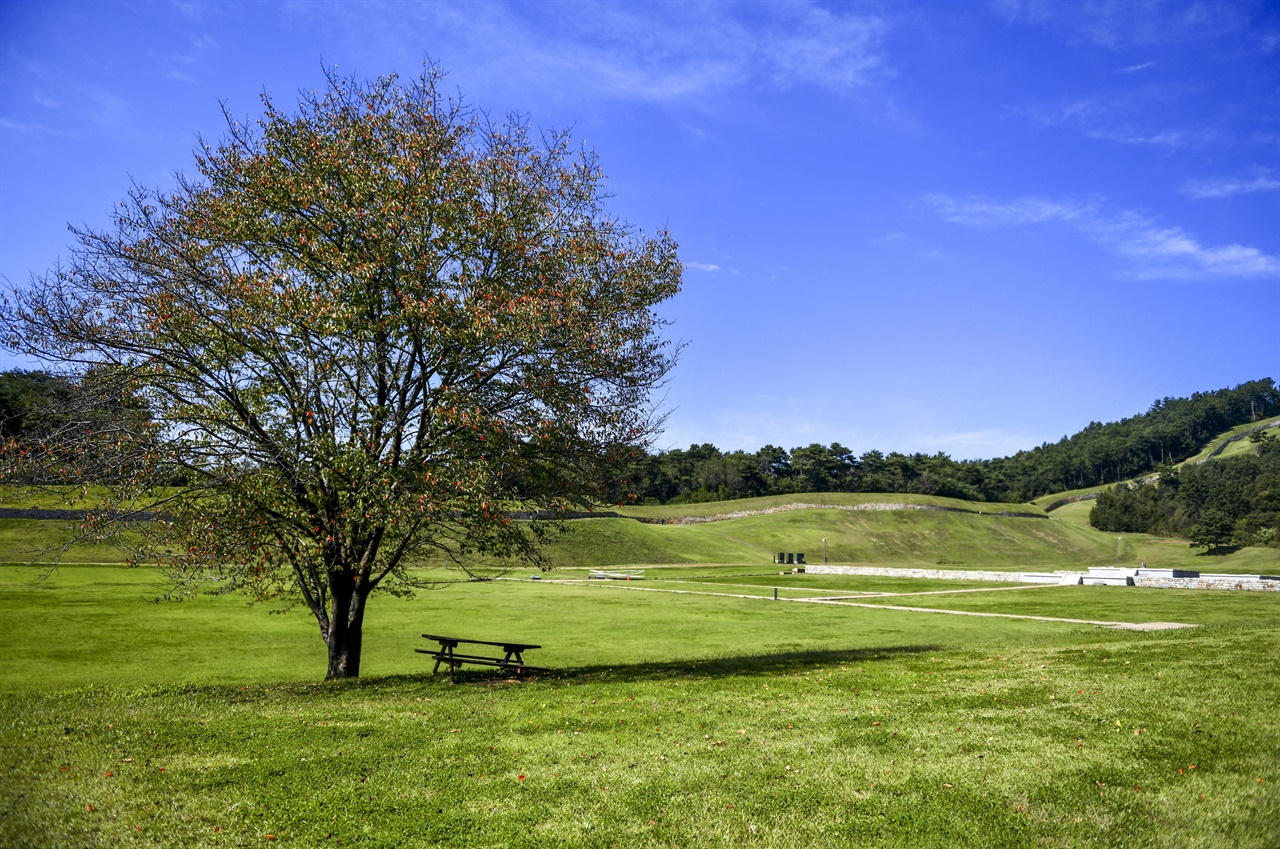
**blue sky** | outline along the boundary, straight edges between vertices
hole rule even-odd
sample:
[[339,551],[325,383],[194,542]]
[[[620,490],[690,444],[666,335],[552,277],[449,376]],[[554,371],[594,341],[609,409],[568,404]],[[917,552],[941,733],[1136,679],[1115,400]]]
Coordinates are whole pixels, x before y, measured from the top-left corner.
[[[49,267],[66,251],[68,222],[102,227],[132,181],[162,187],[191,165],[196,135],[222,135],[221,101],[239,119],[255,116],[264,89],[283,105],[323,82],[323,64],[365,77],[418,71],[429,55],[470,104],[494,113],[525,112],[538,127],[567,128],[601,155],[615,214],[644,229],[671,228],[687,267],[684,292],[666,306],[674,337],[688,343],[665,396],[671,414],[659,448],[711,441],[725,449],[837,441],[854,450],[944,451],[958,458],[999,456],[1143,410],[1151,401],[1280,374],[1280,11],[1275,3],[1022,2],[872,3],[81,3],[0,1],[0,276],[10,289]],[[0,368],[28,364],[0,354]]]

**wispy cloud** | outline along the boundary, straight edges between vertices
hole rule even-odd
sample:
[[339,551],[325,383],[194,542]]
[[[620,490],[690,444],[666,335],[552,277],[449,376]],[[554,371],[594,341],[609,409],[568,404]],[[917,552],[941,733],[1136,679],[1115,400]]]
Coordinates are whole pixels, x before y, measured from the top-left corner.
[[721,270],[720,266],[716,264],[712,264],[696,262],[687,262],[683,264],[688,268],[690,268],[706,272],[716,272]]
[[1075,202],[1052,201],[1032,198],[1007,201],[998,201],[973,197],[961,199],[941,194],[931,194],[924,197],[926,204],[945,220],[966,226],[982,228],[1002,227],[1058,221],[1076,220],[1090,213],[1091,206]]
[[1084,131],[1084,135],[1088,138],[1099,140],[1110,141],[1133,145],[1174,148],[1182,147],[1193,141],[1193,134],[1183,131],[1163,131],[1150,133],[1132,132],[1122,128],[1101,128]]
[[[1064,127],[1073,130],[1090,139],[1131,145],[1172,149],[1199,146],[1213,139],[1213,134],[1206,130],[1189,130],[1150,126],[1148,115],[1160,113],[1153,104],[1143,98],[1154,96],[1148,91],[1144,96],[1136,98],[1130,95],[1105,98],[1079,98],[1055,104],[1039,104],[1018,110],[1029,118],[1032,123],[1041,128]],[[1135,120],[1134,115],[1143,116]]]
[[1194,41],[1206,38],[1237,35],[1265,41],[1265,28],[1252,27],[1256,6],[1246,3],[1165,2],[1161,0],[1093,0],[1087,3],[1062,3],[1055,0],[996,0],[995,12],[1003,19],[1057,30],[1074,39],[1113,49]]
[[1107,250],[1129,262],[1131,275],[1139,279],[1198,279],[1263,277],[1280,275],[1280,258],[1246,245],[1205,246],[1180,227],[1162,225],[1147,215],[1133,211],[1107,212],[1096,202],[1064,201],[1029,198],[1001,201],[982,198],[958,198],[937,194],[926,196],[925,203],[940,217],[953,223],[976,228],[993,228],[1052,223],[1061,223],[1071,226]]
[[1280,190],[1280,180],[1271,175],[1270,171],[1262,171],[1251,177],[1243,178],[1220,177],[1186,181],[1179,190],[1181,194],[1196,199],[1217,199],[1239,195]]
[[285,15],[297,25],[359,35],[361,47],[386,56],[421,56],[424,33],[449,47],[439,57],[457,70],[467,67],[469,78],[485,73],[498,84],[517,78],[536,79],[545,90],[576,98],[588,95],[641,100],[663,100],[708,96],[736,86],[754,84],[782,88],[811,83],[835,90],[851,90],[870,84],[889,72],[882,45],[888,26],[882,16],[826,9],[807,2],[762,5],[684,4],[596,4],[587,15],[579,3],[498,4],[485,2],[414,4],[294,3],[285,4]]
[[1125,67],[1118,69],[1118,72],[1127,74],[1134,73],[1150,69],[1158,64],[1154,61],[1150,61]]

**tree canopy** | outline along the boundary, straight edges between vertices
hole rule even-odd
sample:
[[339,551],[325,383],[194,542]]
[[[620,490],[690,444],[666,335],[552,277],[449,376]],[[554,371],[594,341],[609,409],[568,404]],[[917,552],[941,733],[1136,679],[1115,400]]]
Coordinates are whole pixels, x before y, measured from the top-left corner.
[[[3,307],[8,347],[70,369],[93,369],[99,384],[142,399],[152,422],[145,434],[110,436],[135,450],[129,476],[116,482],[116,502],[95,517],[100,531],[136,504],[150,504],[166,521],[138,524],[147,544],[138,556],[161,563],[188,586],[205,578],[258,595],[294,594],[312,610],[328,648],[328,677],[358,675],[365,601],[373,590],[421,585],[410,567],[425,560],[452,563],[476,576],[474,555],[537,561],[540,526],[511,521],[511,509],[566,510],[615,496],[620,452],[644,449],[661,421],[650,400],[675,360],[655,307],[681,287],[676,243],[666,231],[647,236],[605,214],[602,171],[592,152],[572,149],[567,133],[536,134],[518,117],[496,123],[441,94],[439,69],[429,65],[416,81],[330,78],[323,92],[302,93],[296,114],[284,113],[265,95],[263,116],[246,126],[229,118],[226,138],[196,151],[196,177],[179,177],[172,192],[135,188],[116,210],[111,230],[79,229],[70,261],[35,279]],[[66,445],[10,445],[8,471],[56,466],[66,479],[84,471],[65,467]]]

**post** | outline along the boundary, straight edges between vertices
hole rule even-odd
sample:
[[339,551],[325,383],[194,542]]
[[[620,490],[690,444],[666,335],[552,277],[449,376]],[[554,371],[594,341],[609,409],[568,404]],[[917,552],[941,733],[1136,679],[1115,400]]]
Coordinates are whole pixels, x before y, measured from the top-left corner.
[[773,591],[773,597],[776,602],[778,599],[778,588],[774,586]]
[[827,553],[827,538],[823,538],[824,556],[823,560],[824,564],[828,562]]

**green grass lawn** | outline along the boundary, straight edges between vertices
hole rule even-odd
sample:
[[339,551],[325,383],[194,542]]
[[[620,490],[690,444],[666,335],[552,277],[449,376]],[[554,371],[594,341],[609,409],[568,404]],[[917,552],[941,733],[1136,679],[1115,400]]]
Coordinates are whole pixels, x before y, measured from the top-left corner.
[[[629,519],[594,519],[566,522],[563,533],[555,534],[545,549],[549,563],[555,568],[650,567],[654,564],[700,565],[753,563],[767,569],[777,551],[806,552],[809,562],[820,562],[825,537],[830,562],[900,566],[1015,571],[1083,570],[1091,566],[1140,565],[1214,572],[1280,574],[1280,548],[1251,548],[1210,556],[1180,540],[1137,534],[1106,534],[1091,528],[1087,518],[1093,502],[1079,502],[1056,509],[1048,520],[1011,518],[926,511],[876,511],[806,510],[691,525],[649,525]],[[52,553],[37,557],[39,551],[52,550],[71,536],[68,522],[0,519],[0,562],[51,561]],[[71,548],[64,556],[64,562],[123,562],[127,555],[122,549],[105,544]]]
[[[34,569],[0,568],[0,751],[0,842],[13,846],[529,846],[1274,847],[1280,840],[1280,600],[1264,594],[1053,588],[929,596],[928,605],[996,610],[1092,611],[1123,622],[1166,618],[1212,624],[1191,630],[1138,633],[1069,624],[665,593],[539,581],[462,585],[408,599],[378,598],[370,605],[363,681],[322,685],[323,654],[313,621],[297,609],[283,614],[229,595],[153,605],[159,575],[152,571],[71,565],[36,583]],[[412,651],[424,631],[542,642],[528,658],[556,672],[521,682],[469,671],[452,687]],[[723,583],[775,582],[813,590],[819,576],[774,574],[726,568]],[[652,572],[715,585],[719,568],[702,566]]]
[[17,564],[33,562],[52,563],[59,560],[66,563],[124,563],[128,558],[127,552],[118,545],[107,543],[88,544],[80,543],[69,547],[65,545],[77,536],[74,523],[60,520],[0,519],[0,563],[13,563]]
[[818,509],[789,512],[692,525],[647,525],[627,519],[596,519],[573,522],[546,549],[555,566],[594,568],[615,565],[694,562],[720,563],[753,562],[768,564],[777,551],[805,552],[810,563],[821,559],[825,537],[830,561],[842,563],[877,563],[1019,570],[1109,564],[1118,555],[1114,538],[1072,523],[924,511],[847,511]]
[[[1258,453],[1258,446],[1246,438],[1230,443],[1217,457],[1226,458],[1233,456]],[[1263,432],[1264,439],[1272,440],[1280,438],[1280,428],[1273,427]]]
[[651,518],[705,517],[744,511],[770,509],[796,504],[839,505],[850,506],[873,503],[895,503],[952,507],[977,512],[995,513],[1006,511],[1039,513],[1043,511],[1031,504],[976,502],[938,496],[898,493],[801,493],[692,504],[675,504],[648,506],[630,506],[607,508],[624,515]]
[[[1182,465],[1202,462],[1227,439],[1250,431],[1260,426],[1280,423],[1280,415],[1237,426],[1215,437],[1202,451],[1186,460]],[[1252,446],[1247,438],[1231,444],[1218,456],[1229,456],[1242,451],[1251,450]],[[1274,430],[1268,433],[1269,438],[1274,437]]]
[[[1080,495],[1096,494],[1113,487],[1115,484],[1106,484],[1045,495],[1033,500],[1032,504],[1041,509],[1045,509],[1050,505],[1065,498]],[[1050,512],[1050,516],[1058,516],[1060,511],[1071,505],[1065,505]],[[1087,500],[1083,503],[1091,505],[1092,500]]]

